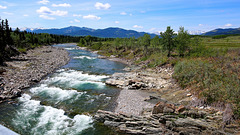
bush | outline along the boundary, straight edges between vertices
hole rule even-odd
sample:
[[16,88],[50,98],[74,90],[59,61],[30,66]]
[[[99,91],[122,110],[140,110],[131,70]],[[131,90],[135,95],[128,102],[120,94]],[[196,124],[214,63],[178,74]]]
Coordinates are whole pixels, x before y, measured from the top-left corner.
[[205,98],[208,103],[212,103],[220,101],[221,102],[229,103],[233,104],[233,107],[235,111],[235,114],[240,112],[240,85],[239,87],[240,82],[238,76],[238,75],[223,69],[216,66],[216,63],[212,64],[209,62],[201,60],[183,60],[185,61],[178,62],[175,67],[175,70],[173,76],[179,83],[183,88],[189,87],[193,90],[192,92],[197,94],[199,96]]

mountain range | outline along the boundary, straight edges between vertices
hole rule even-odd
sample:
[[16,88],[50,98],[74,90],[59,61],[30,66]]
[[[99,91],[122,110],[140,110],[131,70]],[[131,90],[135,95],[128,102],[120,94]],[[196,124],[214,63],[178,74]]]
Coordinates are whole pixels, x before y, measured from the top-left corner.
[[[104,29],[91,29],[93,28],[81,27],[71,26],[69,27],[57,29],[45,29],[39,28],[35,29],[25,28],[20,30],[25,30],[29,32],[40,33],[45,33],[61,35],[76,36],[86,36],[88,35],[96,37],[109,38],[115,38],[119,37],[120,38],[126,38],[133,37],[137,38],[144,35],[146,33],[144,32],[139,32],[132,30],[127,30],[120,28],[111,27]],[[157,35],[155,34],[151,34],[150,35],[152,38]],[[147,34],[149,34],[148,32]]]
[[[85,27],[81,27],[72,26],[68,27],[58,29],[54,28],[50,29],[36,28],[35,29],[31,28],[24,28],[20,29],[23,31],[25,30],[29,32],[40,33],[45,33],[61,35],[78,36],[85,36],[90,35],[95,37],[110,38],[126,38],[133,37],[137,38],[142,36],[147,32],[139,32],[132,30],[127,30],[120,28],[115,27],[111,27],[103,29],[94,29]],[[203,33],[200,31],[197,33],[191,33],[189,34],[200,35],[211,36],[220,35],[239,34],[240,34],[240,28],[230,28],[224,29],[220,28],[207,32]],[[157,35],[155,34],[151,34],[150,35],[152,38]]]
[[224,29],[218,28],[220,29],[216,29],[202,34],[203,35],[209,36],[222,35],[238,34],[240,34],[240,28],[230,28]]

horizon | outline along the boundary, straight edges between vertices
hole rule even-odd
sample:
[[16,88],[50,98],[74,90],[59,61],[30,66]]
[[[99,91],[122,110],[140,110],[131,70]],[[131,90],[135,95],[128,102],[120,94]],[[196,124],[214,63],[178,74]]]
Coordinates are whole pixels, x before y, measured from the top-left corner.
[[120,1],[97,1],[93,0],[86,2],[73,0],[69,1],[65,0],[35,0],[33,1],[27,0],[23,2],[22,1],[12,0],[11,2],[3,1],[0,2],[0,11],[2,19],[8,19],[10,27],[15,28],[40,28],[49,29],[54,28],[58,29],[72,26],[79,27],[85,27],[95,29],[103,29],[111,27],[129,30],[134,30],[140,32],[154,33],[155,34],[165,31],[167,26],[171,26],[176,33],[181,25],[191,34],[207,32],[219,28],[240,28],[240,13],[238,13],[240,1],[236,0],[225,0],[219,1],[215,0],[209,1],[197,1],[183,0],[163,1],[150,0],[128,1],[124,0]]

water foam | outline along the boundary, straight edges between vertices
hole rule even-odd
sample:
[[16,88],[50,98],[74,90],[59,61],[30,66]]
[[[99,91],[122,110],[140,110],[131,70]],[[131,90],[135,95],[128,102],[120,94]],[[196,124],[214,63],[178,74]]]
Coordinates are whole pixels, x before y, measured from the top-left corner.
[[[45,80],[45,83],[50,84],[59,83],[57,84],[62,84],[66,85],[70,87],[75,87],[81,85],[88,84],[97,86],[97,88],[103,88],[105,87],[105,83],[101,82],[105,79],[109,77],[108,76],[102,75],[94,75],[84,74],[83,72],[74,70],[69,70],[67,71],[63,71],[52,77]],[[61,71],[60,69],[59,71]]]
[[87,93],[85,92],[79,92],[75,90],[64,90],[60,88],[54,87],[48,87],[47,84],[41,84],[39,87],[35,87],[30,89],[30,93],[31,92],[36,95],[48,95],[51,99],[59,101],[59,100],[62,101],[71,99],[73,101],[77,100],[82,94]]
[[91,117],[90,116],[82,115],[77,115],[73,118],[71,118],[63,114],[65,114],[64,110],[60,109],[57,109],[50,106],[46,106],[40,105],[40,101],[32,100],[31,101],[31,96],[27,94],[23,94],[23,96],[19,98],[22,107],[18,112],[17,118],[13,120],[13,124],[19,128],[26,131],[26,132],[30,132],[32,134],[44,134],[48,135],[61,134],[75,134],[80,132],[83,130],[88,128],[92,126],[91,124],[93,121]]
[[67,50],[76,50],[76,48],[64,48]]
[[75,59],[87,59],[91,60],[96,59],[96,57],[84,56],[76,56],[72,58]]

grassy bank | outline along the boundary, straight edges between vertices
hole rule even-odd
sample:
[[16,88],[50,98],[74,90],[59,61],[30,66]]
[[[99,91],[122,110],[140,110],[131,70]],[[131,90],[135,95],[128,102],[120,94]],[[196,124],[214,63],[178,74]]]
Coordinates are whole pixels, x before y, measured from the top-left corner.
[[109,41],[93,42],[90,44],[84,44],[80,43],[79,46],[84,46],[94,50],[101,50],[100,54],[107,56],[114,55],[121,58],[131,60],[136,64],[140,64],[147,68],[153,68],[164,65],[173,66],[175,70],[173,76],[178,82],[181,87],[191,90],[192,94],[204,100],[205,104],[211,105],[215,104],[231,104],[234,111],[234,114],[238,119],[240,115],[240,78],[240,36],[229,36],[221,38],[205,37],[196,36],[189,39],[188,45],[183,55],[180,55],[177,47],[172,50],[169,58],[168,53],[164,48],[162,39],[160,37],[158,40],[150,39],[150,44],[147,46],[143,43],[144,37],[140,37],[139,39],[132,38],[128,39],[117,39]]

